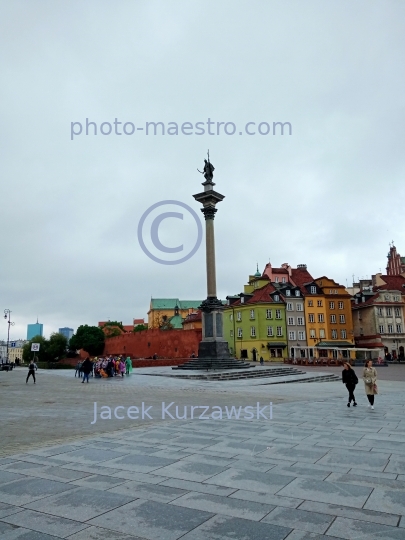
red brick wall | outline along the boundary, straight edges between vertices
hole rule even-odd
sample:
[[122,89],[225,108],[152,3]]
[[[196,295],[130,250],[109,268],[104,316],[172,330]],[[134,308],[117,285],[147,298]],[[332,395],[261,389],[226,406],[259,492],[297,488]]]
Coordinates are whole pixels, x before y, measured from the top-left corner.
[[170,330],[162,331],[158,329],[152,329],[130,334],[126,334],[106,339],[105,345],[104,354],[122,354],[136,358],[146,358],[152,356],[155,352],[159,357],[168,358],[188,358],[193,351],[197,354],[199,342],[202,340],[202,333],[201,329],[186,330]]

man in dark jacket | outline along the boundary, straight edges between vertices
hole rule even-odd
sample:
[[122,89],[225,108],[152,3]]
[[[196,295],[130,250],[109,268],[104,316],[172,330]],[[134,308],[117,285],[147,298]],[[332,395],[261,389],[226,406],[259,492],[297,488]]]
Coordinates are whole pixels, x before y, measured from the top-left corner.
[[89,375],[93,368],[92,363],[89,358],[88,356],[83,363],[81,369],[81,370],[83,374],[83,378],[82,382],[83,384],[87,378],[87,384],[89,381]]
[[26,379],[26,383],[28,383],[28,380],[30,376],[32,376],[34,381],[34,384],[36,384],[36,382],[35,371],[37,370],[37,366],[33,359],[29,364],[28,369],[28,374]]
[[353,401],[353,406],[357,406],[356,399],[355,401],[354,391],[358,381],[357,375],[349,363],[345,362],[344,364],[344,368],[342,372],[342,380],[343,384],[345,384],[347,389],[349,393],[349,397],[347,407],[351,407],[350,406],[351,401]]

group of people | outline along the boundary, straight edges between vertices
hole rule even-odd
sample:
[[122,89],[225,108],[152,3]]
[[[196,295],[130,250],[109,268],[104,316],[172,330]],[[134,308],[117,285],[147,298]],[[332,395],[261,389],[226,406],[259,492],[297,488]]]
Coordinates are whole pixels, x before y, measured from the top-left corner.
[[[363,379],[365,387],[365,392],[371,409],[374,409],[374,396],[378,394],[377,379],[377,372],[373,365],[372,360],[367,360],[363,372]],[[346,385],[349,395],[347,407],[351,406],[352,400],[355,408],[357,405],[354,393],[355,388],[358,383],[358,378],[350,363],[344,363],[344,368],[342,372],[342,382]]]
[[76,367],[75,376],[82,377],[82,384],[86,381],[89,382],[89,375],[100,378],[107,378],[117,376],[123,377],[130,374],[132,371],[132,362],[129,356],[125,360],[123,355],[120,356],[114,356],[95,358],[92,361],[88,356],[82,363],[78,363]]

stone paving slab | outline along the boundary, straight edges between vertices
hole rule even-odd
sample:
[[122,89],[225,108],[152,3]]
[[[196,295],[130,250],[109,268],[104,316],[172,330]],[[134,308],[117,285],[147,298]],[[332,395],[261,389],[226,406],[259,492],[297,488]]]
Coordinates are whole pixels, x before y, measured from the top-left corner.
[[157,502],[168,503],[188,493],[187,490],[166,486],[159,484],[149,484],[133,481],[129,481],[111,489],[110,492],[129,496],[135,499],[139,498],[148,500],[152,500]]
[[292,528],[258,522],[254,522],[238,518],[225,516],[221,515],[217,515],[181,538],[184,540],[265,540],[284,540],[291,531]]
[[203,510],[208,512],[237,517],[255,521],[261,521],[270,511],[274,509],[274,506],[256,502],[250,502],[245,500],[206,494],[192,492],[175,499],[171,504],[199,510]]
[[69,540],[145,540],[140,537],[126,534],[98,527],[92,526],[88,526],[84,530],[73,535],[69,536]]
[[68,485],[68,484],[40,478],[27,478],[18,480],[0,485],[0,502],[17,505],[22,505],[56,494],[72,490],[72,486]]
[[390,512],[404,516],[405,514],[405,491],[394,491],[386,489],[382,489],[378,487],[373,492],[364,507],[366,509]]
[[348,506],[338,505],[328,503],[309,501],[305,501],[298,507],[301,509],[316,512],[328,514],[332,516],[337,516],[374,523],[395,526],[398,524],[399,519],[399,515],[377,511],[353,508]]
[[391,527],[384,525],[377,525],[374,523],[368,523],[364,521],[359,521],[352,519],[337,517],[328,531],[328,535],[330,535],[349,540],[362,540],[366,539],[385,540],[404,540],[404,530],[396,527]]
[[319,533],[321,534],[326,532],[334,519],[332,516],[328,516],[325,514],[297,509],[285,508],[281,507],[277,507],[267,515],[261,522],[270,523],[283,526],[295,528],[313,533]]
[[137,500],[116,509],[110,512],[104,513],[98,517],[91,520],[88,523],[109,529],[129,534],[135,531],[140,536],[149,540],[176,540],[208,520],[213,515],[207,512],[180,507],[142,499]]
[[3,518],[3,521],[10,524],[40,532],[64,538],[81,530],[87,527],[83,522],[67,519],[25,509],[25,510],[7,517]]
[[109,492],[110,491],[103,491],[87,488],[78,488],[71,485],[69,492],[47,497],[45,505],[43,501],[38,501],[25,505],[26,508],[45,512],[54,516],[73,518],[78,521],[84,522],[94,517],[131,502],[136,497],[130,497]]
[[333,504],[345,504],[357,508],[362,508],[373,490],[367,487],[341,483],[324,481],[313,480],[305,478],[297,478],[290,482],[289,485],[276,492],[279,495],[283,496],[298,497],[307,500],[322,502],[327,502]]
[[246,470],[227,469],[227,470],[212,477],[204,482],[209,484],[222,485],[235,488],[236,489],[244,489],[250,491],[256,491],[274,494],[289,483],[293,481],[292,477],[284,475],[268,473],[264,473],[256,471]]

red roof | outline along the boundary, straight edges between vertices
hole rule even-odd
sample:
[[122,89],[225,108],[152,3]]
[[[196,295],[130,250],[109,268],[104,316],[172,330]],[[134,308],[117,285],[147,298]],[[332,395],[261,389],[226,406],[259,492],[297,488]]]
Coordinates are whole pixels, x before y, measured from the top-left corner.
[[381,279],[387,284],[385,285],[378,285],[374,287],[374,290],[380,290],[378,289],[387,290],[396,290],[400,291],[404,290],[405,282],[405,278],[400,275],[380,275]]
[[269,294],[276,292],[278,290],[270,283],[258,289],[257,289],[252,293],[252,297],[248,299],[242,304],[240,299],[234,302],[231,306],[239,305],[250,304],[254,304],[262,302],[266,302],[270,303],[274,301]]
[[314,280],[310,273],[308,272],[306,268],[292,268],[291,281],[297,286],[298,286],[303,294],[304,295],[309,294],[305,286],[306,285],[313,282]]

